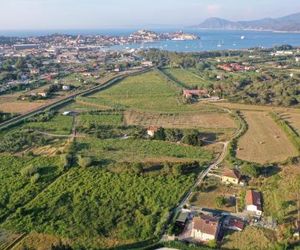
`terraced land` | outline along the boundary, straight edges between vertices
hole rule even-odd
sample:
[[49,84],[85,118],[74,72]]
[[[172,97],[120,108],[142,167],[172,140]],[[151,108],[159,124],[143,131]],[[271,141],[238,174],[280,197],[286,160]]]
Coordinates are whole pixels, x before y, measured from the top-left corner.
[[248,124],[249,128],[245,135],[241,137],[241,138],[238,144],[238,148],[237,157],[243,160],[260,163],[263,164],[267,163],[282,162],[290,157],[297,156],[297,151],[284,132],[273,120],[266,112],[250,111],[243,111],[242,113]]

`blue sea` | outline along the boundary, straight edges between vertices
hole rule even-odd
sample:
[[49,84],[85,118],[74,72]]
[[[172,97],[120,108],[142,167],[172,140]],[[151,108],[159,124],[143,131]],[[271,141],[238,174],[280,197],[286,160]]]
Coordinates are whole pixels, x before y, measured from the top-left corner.
[[[285,44],[296,46],[300,46],[300,33],[285,33],[250,31],[226,31],[210,30],[188,29],[183,29],[184,32],[196,34],[201,38],[200,40],[188,41],[163,41],[140,44],[134,44],[110,47],[112,49],[121,50],[127,48],[157,48],[165,50],[183,52],[192,52],[203,51],[244,49],[257,47],[268,48]],[[59,30],[37,31],[0,31],[0,35],[11,36],[21,36],[26,37],[30,36],[45,35],[57,33],[75,35],[115,35],[126,36],[137,30],[131,29],[103,29],[101,30]],[[158,32],[169,32],[178,31],[178,29],[151,29]]]

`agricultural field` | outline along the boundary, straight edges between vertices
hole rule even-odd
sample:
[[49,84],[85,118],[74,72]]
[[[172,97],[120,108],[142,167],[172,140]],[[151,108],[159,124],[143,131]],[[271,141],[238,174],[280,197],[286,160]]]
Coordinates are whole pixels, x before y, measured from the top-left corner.
[[300,134],[300,113],[298,112],[290,112],[286,113],[283,113],[280,115],[282,119],[286,120],[289,124],[289,125],[293,127],[298,134]]
[[31,200],[35,198],[37,194],[45,188],[55,179],[60,175],[62,170],[61,165],[62,164],[59,157],[19,157],[1,153],[0,158],[1,163],[0,168],[0,177],[1,181],[0,190],[0,221],[7,216],[19,210],[16,210],[21,207]]
[[17,100],[17,96],[15,95],[7,95],[3,96],[0,96],[0,111],[10,113],[23,114],[32,111],[49,103],[49,101],[36,101],[38,102],[21,101]]
[[87,169],[73,169],[63,176],[53,185],[40,194],[38,199],[34,199],[23,208],[22,213],[13,215],[4,223],[4,227],[28,232],[33,231],[60,236],[71,240],[73,246],[84,246],[89,249],[93,247],[102,248],[109,248],[121,245],[126,245],[151,239],[161,231],[164,222],[167,218],[169,209],[176,205],[179,199],[192,184],[195,176],[189,174],[176,176],[169,174],[148,175],[120,174],[112,173],[95,166]]
[[123,114],[119,112],[106,112],[96,113],[91,112],[87,113],[83,113],[78,116],[77,123],[78,126],[88,127],[94,124],[98,126],[103,126],[107,125],[116,126],[120,126],[124,125],[123,122]]
[[236,127],[235,121],[226,113],[220,111],[218,112],[197,112],[188,113],[190,112],[182,113],[171,113],[167,114],[163,113],[155,113],[131,111],[127,111],[124,118],[126,124],[131,125],[140,125],[145,127],[152,126],[161,126],[167,128],[191,128],[230,129],[235,129]]
[[70,135],[71,133],[73,121],[73,117],[69,116],[65,116],[61,114],[58,114],[54,116],[54,117],[47,121],[43,121],[31,122],[25,123],[22,127],[27,129],[31,129],[35,131],[41,132],[45,132],[60,135]]
[[184,86],[191,87],[189,88],[196,87],[205,87],[208,85],[208,81],[207,81],[198,75],[188,70],[180,68],[166,68],[162,71],[167,75],[172,79],[173,79],[177,82],[181,83]]
[[189,111],[194,112],[206,110],[218,110],[217,108],[200,103],[196,103],[191,105],[185,104],[184,105],[181,93],[181,89],[175,84],[164,77],[157,71],[152,71],[140,75],[128,77],[116,85],[102,92],[100,92],[89,97],[81,98],[79,99],[84,102],[106,107],[116,108],[129,109],[153,112],[185,112]]
[[128,161],[137,162],[166,162],[170,161],[181,162],[198,161],[202,164],[207,164],[213,157],[210,152],[198,147],[183,145],[162,141],[152,140],[134,139],[130,138],[126,139],[118,138],[120,139],[99,139],[91,137],[87,138],[79,138],[78,141],[80,149],[79,153],[87,156],[92,156],[104,163],[107,162],[124,162]]
[[242,113],[248,125],[248,130],[244,136],[242,136],[238,143],[237,157],[243,160],[254,162],[262,164],[280,162],[284,161],[290,157],[299,155],[297,151],[284,132],[275,122],[268,113],[264,112],[252,111],[244,111]]

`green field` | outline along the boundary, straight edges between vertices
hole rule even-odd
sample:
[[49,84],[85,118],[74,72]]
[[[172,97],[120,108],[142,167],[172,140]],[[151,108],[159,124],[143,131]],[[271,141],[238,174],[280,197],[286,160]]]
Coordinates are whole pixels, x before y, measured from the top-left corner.
[[173,82],[166,79],[163,75],[156,71],[151,71],[151,72],[129,77],[123,80],[116,85],[106,90],[89,97],[81,97],[79,101],[92,105],[102,107],[108,107],[122,109],[132,109],[144,111],[161,112],[177,112],[175,113],[191,111],[190,112],[216,111],[220,109],[200,103],[190,104],[184,104],[181,92],[182,90]]
[[[32,199],[42,190],[58,176],[60,175],[61,171],[60,164],[61,166],[60,158],[55,157],[19,157],[3,154],[0,157],[0,177],[1,181],[0,190],[0,220],[9,214],[14,212],[18,208],[24,205]],[[21,174],[21,170],[30,166],[37,167],[38,169],[39,179],[34,183],[32,177],[24,176]]]
[[206,87],[209,83],[209,81],[207,81],[198,75],[188,70],[180,68],[166,68],[162,71],[166,74],[172,79],[176,80],[175,81],[180,83],[184,86],[191,87],[189,88],[196,87]]
[[33,231],[41,232],[69,238],[77,245],[82,245],[89,250],[93,247],[104,248],[133,243],[150,239],[157,235],[162,228],[163,222],[167,218],[169,209],[177,204],[178,200],[193,183],[194,175],[187,175],[175,176],[171,174],[154,176],[126,174],[116,174],[103,170],[99,166],[87,169],[74,169],[61,178],[53,185],[42,193],[39,197],[26,205],[21,214],[16,214],[5,223],[5,228],[28,232]]
[[102,112],[98,113],[84,113],[79,115],[78,118],[77,124],[80,126],[87,127],[91,126],[93,124],[100,126],[106,125],[117,126],[122,126],[123,124],[123,116],[121,113],[117,113],[111,112],[113,113],[108,112],[104,113],[105,112]]
[[72,128],[72,124],[73,118],[70,116],[64,116],[60,114],[57,114],[52,118],[48,121],[42,122],[31,122],[27,123],[22,126],[24,128],[28,128],[32,129],[36,131],[54,133],[52,134],[65,135],[69,135],[71,132]]
[[124,161],[135,162],[151,160],[154,161],[162,161],[179,159],[182,161],[192,161],[196,160],[202,163],[207,163],[212,159],[212,155],[210,152],[198,147],[188,146],[162,141],[151,140],[133,139],[100,139],[89,137],[91,138],[80,138],[78,141],[81,149],[80,153],[84,155],[96,156],[97,159],[101,160],[105,160],[109,162],[114,161],[122,162]]

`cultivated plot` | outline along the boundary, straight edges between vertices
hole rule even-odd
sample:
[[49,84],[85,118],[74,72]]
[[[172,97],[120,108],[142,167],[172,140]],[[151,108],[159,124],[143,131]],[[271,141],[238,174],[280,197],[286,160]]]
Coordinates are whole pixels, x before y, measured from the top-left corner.
[[232,129],[236,128],[235,122],[228,114],[219,112],[208,112],[186,113],[171,113],[167,114],[163,113],[151,113],[132,111],[126,111],[124,117],[125,123],[129,125],[140,125],[145,127],[150,126],[157,126],[167,128],[199,128],[222,129]]
[[167,69],[163,69],[163,72],[176,81],[179,82],[185,86],[192,87],[197,86],[202,87],[206,85],[207,85],[208,82],[204,79],[194,73],[184,69],[178,68],[165,68]]
[[237,157],[243,160],[260,163],[263,164],[268,163],[279,162],[283,161],[292,156],[297,156],[297,151],[289,140],[284,132],[273,120],[266,112],[245,111],[241,114],[243,114],[245,119],[248,124],[249,128],[245,135],[239,140],[238,146]]

